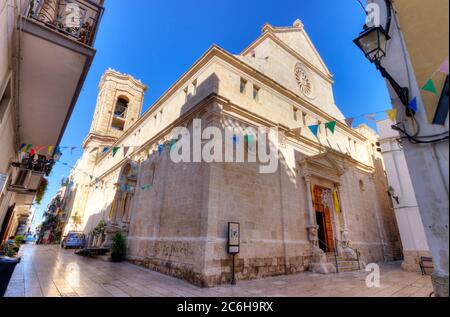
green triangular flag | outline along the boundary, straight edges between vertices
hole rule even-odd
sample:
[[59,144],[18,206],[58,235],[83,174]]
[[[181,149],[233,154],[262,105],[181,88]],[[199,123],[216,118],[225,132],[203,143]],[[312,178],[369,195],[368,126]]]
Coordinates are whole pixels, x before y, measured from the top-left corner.
[[172,149],[174,149],[177,142],[176,140],[170,140],[168,146],[169,144],[169,150],[172,151],[174,150]]
[[331,121],[333,122],[329,122],[325,124],[326,128],[327,128],[334,134],[335,129],[337,122],[335,121]]
[[245,135],[244,139],[248,144],[252,144],[254,140],[253,139],[253,135]]
[[28,144],[25,150],[25,152],[27,152],[32,148],[32,144]]
[[437,94],[437,90],[434,83],[432,79],[429,79],[427,83],[422,87],[422,90],[431,92],[435,94]]
[[119,149],[119,147],[113,147],[112,152],[112,156],[114,157]]

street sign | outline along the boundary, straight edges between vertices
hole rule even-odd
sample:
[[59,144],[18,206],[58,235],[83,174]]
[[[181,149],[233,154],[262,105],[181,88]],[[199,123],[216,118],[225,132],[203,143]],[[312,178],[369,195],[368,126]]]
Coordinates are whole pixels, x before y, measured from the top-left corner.
[[240,250],[240,223],[230,222],[228,224],[228,253],[231,254],[238,254]]

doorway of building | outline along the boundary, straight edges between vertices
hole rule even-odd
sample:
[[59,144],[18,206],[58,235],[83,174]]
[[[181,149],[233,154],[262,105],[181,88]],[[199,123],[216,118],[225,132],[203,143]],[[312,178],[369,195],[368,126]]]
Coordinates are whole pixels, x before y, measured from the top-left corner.
[[319,243],[319,247],[325,252],[334,252],[335,247],[334,246],[333,229],[330,210],[329,204],[330,200],[329,194],[330,190],[316,185],[314,185],[312,190],[313,194],[313,203],[316,214],[316,220],[319,227],[318,232]]

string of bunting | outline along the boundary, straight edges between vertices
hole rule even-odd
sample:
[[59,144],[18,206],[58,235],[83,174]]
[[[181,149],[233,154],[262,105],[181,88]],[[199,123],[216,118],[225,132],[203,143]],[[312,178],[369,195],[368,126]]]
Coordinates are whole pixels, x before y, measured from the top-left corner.
[[[95,188],[98,189],[114,188],[117,189],[122,192],[133,192],[137,189],[139,189],[143,191],[149,190],[152,188],[151,184],[143,184],[138,186],[134,186],[126,184],[123,184],[117,187],[116,183],[111,184],[110,182],[102,180],[80,169],[76,168],[65,162],[57,161],[57,163],[59,163],[65,166],[67,166],[72,170],[74,170],[83,174],[89,177],[90,181],[95,181]],[[90,185],[85,184],[84,186],[86,187],[90,187]]]
[[[49,156],[53,156],[53,160],[58,160],[62,154],[62,150],[69,150],[72,155],[73,151],[83,147],[71,146],[60,146],[56,147],[51,145],[21,144],[18,150],[33,155],[41,153],[45,150]],[[421,89],[423,91],[429,92],[438,95],[437,89],[433,79],[433,78],[437,72],[449,75],[449,61],[447,57],[433,73]],[[355,119],[362,117],[370,121],[376,121],[376,114],[384,112],[388,117],[388,118],[394,122],[396,121],[398,112],[397,109],[389,109],[382,111],[376,112],[348,118],[344,119],[345,124],[350,128],[352,128]],[[124,151],[124,156],[126,156],[130,148],[138,148],[141,146],[122,145],[124,146],[116,146],[112,147],[108,146],[102,147],[87,147],[87,149],[99,150],[102,155],[110,151],[113,158],[119,151],[122,147]],[[326,129],[328,129],[333,135],[337,124],[339,120],[324,123]],[[417,97],[413,97],[407,105],[416,113],[418,109],[417,101]],[[307,126],[313,135],[317,137],[321,123]],[[159,157],[164,152],[165,144],[159,144],[157,149]],[[169,150],[172,151],[177,141],[171,139],[168,143]],[[235,135],[233,137],[233,144],[239,143],[239,137]],[[254,139],[246,139],[247,143],[252,143]],[[305,126],[294,129],[295,130],[305,127]],[[245,136],[249,138],[253,136]]]
[[[49,157],[53,155],[53,159],[58,160],[63,153],[62,150],[70,150],[70,154],[73,154],[73,151],[77,149],[84,149],[80,146],[57,146],[59,147],[31,144],[25,144],[25,143],[20,146],[18,150],[32,155],[43,152],[45,150]],[[101,155],[111,151],[111,156],[115,157],[120,149],[123,149],[124,156],[126,156],[130,148],[139,148],[142,146],[121,145],[123,146],[108,146],[100,147],[96,146],[83,148],[90,150],[98,150]],[[382,111],[344,119],[346,125],[352,128],[354,120],[357,118],[364,117],[369,120],[375,121],[375,115],[384,111],[392,121],[395,121],[397,116],[397,109],[390,109],[388,110]],[[161,156],[166,146],[167,146],[171,152],[175,147],[177,140],[171,140],[166,144],[158,144],[157,151],[159,156]],[[333,134],[338,121],[333,121],[325,123],[326,128],[330,130]],[[311,130],[311,132],[316,136],[318,132],[319,124],[306,126]],[[245,135],[245,141],[249,143],[253,143],[253,135]],[[233,137],[233,144],[239,144],[239,137],[235,135]]]

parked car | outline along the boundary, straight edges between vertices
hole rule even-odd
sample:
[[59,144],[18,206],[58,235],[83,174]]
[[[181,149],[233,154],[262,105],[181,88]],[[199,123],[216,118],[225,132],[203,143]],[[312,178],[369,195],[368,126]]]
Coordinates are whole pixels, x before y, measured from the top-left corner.
[[34,235],[30,233],[31,234],[27,234],[26,237],[26,242],[29,243],[35,242],[35,235]]
[[80,232],[75,232],[71,231],[62,239],[61,244],[61,248],[78,248],[76,249],[83,248],[85,245],[86,239],[84,233]]

